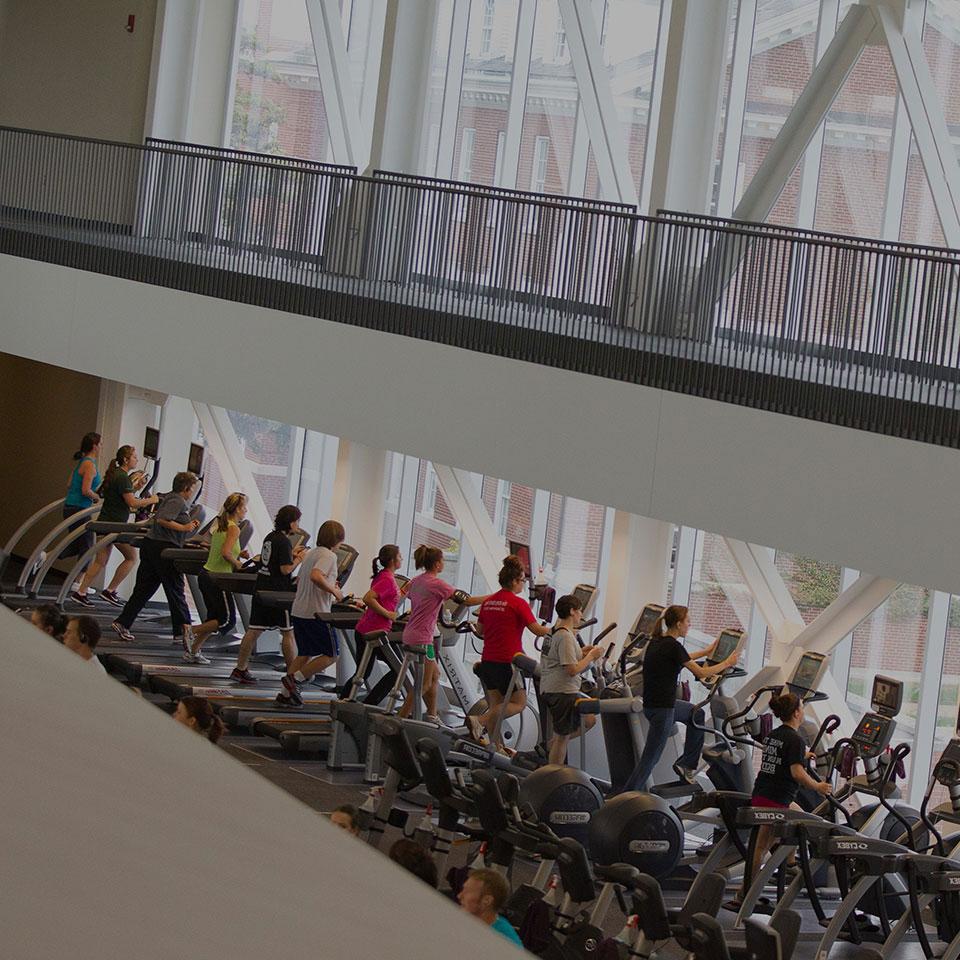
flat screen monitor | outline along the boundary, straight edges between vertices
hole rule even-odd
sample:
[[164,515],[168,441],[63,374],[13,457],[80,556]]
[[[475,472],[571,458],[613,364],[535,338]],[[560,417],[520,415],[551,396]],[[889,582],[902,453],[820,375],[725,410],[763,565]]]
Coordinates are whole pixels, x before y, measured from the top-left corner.
[[580,600],[582,613],[584,619],[589,619],[596,596],[597,591],[595,586],[583,584],[579,584],[572,589],[572,595],[576,597]]
[[151,427],[147,427],[145,431],[142,454],[145,459],[157,460],[159,454],[159,445],[160,433],[158,429]]
[[532,581],[532,569],[529,545],[518,541],[509,540],[508,547],[510,554],[518,557],[523,567],[525,577],[528,581]]
[[718,638],[716,646],[712,654],[707,658],[707,662],[713,664],[721,663],[738,650],[743,639],[744,635],[742,631],[728,629],[723,631]]
[[647,636],[651,636],[654,626],[665,608],[661,605],[657,604],[646,604],[636,619],[629,633],[630,637]]
[[827,658],[824,654],[816,653],[805,653],[801,657],[796,666],[792,676],[788,683],[789,687],[802,691],[816,691],[827,663]]
[[342,543],[337,549],[338,570],[337,579],[338,586],[343,587],[349,578],[355,563],[359,555],[356,549],[344,543]]
[[310,539],[309,534],[301,529],[296,531],[288,533],[287,537],[294,549],[307,546]]
[[903,685],[901,681],[878,675],[874,679],[871,697],[871,707],[877,712],[890,717],[897,715],[902,705]]
[[205,451],[203,446],[195,443],[191,443],[189,453],[187,464],[187,471],[192,473],[199,477],[203,472],[204,455]]

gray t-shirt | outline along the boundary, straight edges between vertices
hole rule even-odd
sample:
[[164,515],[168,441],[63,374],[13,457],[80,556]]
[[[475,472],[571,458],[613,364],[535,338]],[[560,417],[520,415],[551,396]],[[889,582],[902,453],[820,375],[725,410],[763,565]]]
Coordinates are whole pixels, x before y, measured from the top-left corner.
[[182,524],[190,523],[190,507],[179,493],[170,493],[163,500],[157,508],[152,526],[149,535],[150,539],[166,542],[181,548],[192,531],[177,531],[160,525],[155,521],[162,520],[172,521]]
[[574,635],[569,629],[561,628],[544,640],[541,662],[540,690],[544,693],[558,693],[575,694],[580,692],[582,679],[579,673],[571,677],[564,668],[568,665],[577,663],[581,659],[582,653]]
[[290,612],[293,616],[305,619],[312,619],[319,613],[325,613],[331,610],[334,597],[320,586],[311,580],[310,575],[315,568],[330,584],[335,583],[337,572],[337,555],[325,547],[315,547],[308,552],[302,561],[297,583],[296,596]]

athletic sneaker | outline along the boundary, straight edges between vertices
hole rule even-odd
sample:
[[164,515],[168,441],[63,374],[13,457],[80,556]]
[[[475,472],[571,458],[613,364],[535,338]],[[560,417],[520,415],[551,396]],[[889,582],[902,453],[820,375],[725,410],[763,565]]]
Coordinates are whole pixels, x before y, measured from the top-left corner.
[[483,743],[485,739],[483,727],[478,716],[472,715],[466,715],[466,725],[471,739],[478,744]]
[[259,681],[248,669],[242,670],[238,668],[234,668],[231,673],[229,679],[233,682],[241,684],[255,684]]
[[193,662],[197,664],[208,665],[212,663],[212,660],[199,652],[193,654]]
[[285,674],[281,681],[284,693],[296,706],[302,706],[303,702],[295,678],[288,674]]
[[124,600],[116,593],[107,589],[105,589],[100,592],[100,596],[110,604],[121,607],[125,605]]
[[131,642],[135,641],[135,636],[123,625],[117,622],[112,622],[111,627],[120,639],[125,642]]
[[673,764],[672,768],[680,780],[684,781],[690,785],[694,785],[697,783],[696,776],[696,770],[684,767],[678,762]]
[[278,706],[290,708],[298,708],[302,706],[302,702],[296,702],[291,698],[282,692],[277,694],[275,702]]
[[183,653],[182,658],[183,661],[190,664],[196,663],[198,662],[194,654],[188,650]]
[[189,625],[184,625],[180,640],[181,643],[185,652],[190,653],[194,639],[193,633]]
[[74,602],[85,607],[91,608],[96,605],[85,595],[82,595],[78,592],[74,591],[69,594],[70,599]]

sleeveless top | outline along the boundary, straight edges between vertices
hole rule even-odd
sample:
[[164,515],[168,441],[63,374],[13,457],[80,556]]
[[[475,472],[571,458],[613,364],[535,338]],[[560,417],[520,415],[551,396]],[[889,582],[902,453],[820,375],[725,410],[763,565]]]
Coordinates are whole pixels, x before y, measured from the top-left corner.
[[80,473],[80,467],[87,461],[94,463],[95,475],[91,484],[91,490],[97,491],[102,481],[95,460],[90,457],[84,457],[75,466],[71,476],[65,501],[65,506],[74,507],[82,509],[90,506],[94,503],[93,499],[87,497],[82,494],[83,479]]
[[[225,573],[234,571],[234,567],[223,558],[222,551],[230,526],[237,527],[236,522],[230,521],[227,531],[219,531],[215,527],[212,531],[208,558],[203,568],[209,571]],[[238,536],[231,551],[232,555],[235,560],[239,557],[241,550]]]

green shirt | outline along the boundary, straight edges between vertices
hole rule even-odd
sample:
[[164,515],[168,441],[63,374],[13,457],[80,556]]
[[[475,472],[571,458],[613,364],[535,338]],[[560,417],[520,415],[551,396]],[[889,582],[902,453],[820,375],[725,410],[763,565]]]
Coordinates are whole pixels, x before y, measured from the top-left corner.
[[[230,520],[227,530],[220,531],[214,526],[211,537],[208,558],[204,568],[211,572],[225,573],[234,571],[234,565],[225,560],[222,555],[223,546],[231,527],[238,529],[238,525]],[[238,558],[241,551],[238,535],[234,542],[231,552],[234,560]]]
[[121,469],[116,469],[108,482],[105,481],[99,492],[103,499],[102,505],[98,520],[103,522],[126,523],[129,519],[131,511],[124,498],[125,494],[134,492],[133,484],[127,472]]

